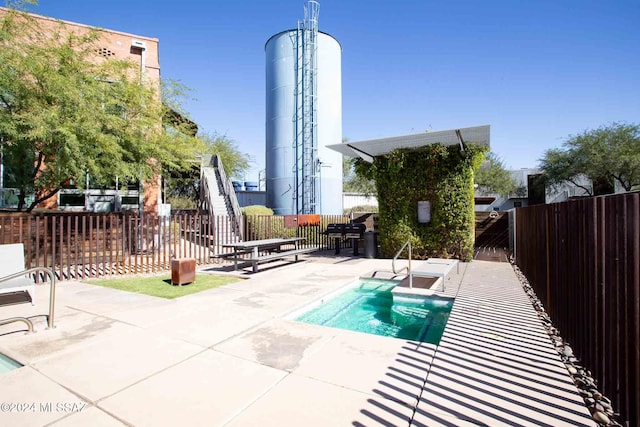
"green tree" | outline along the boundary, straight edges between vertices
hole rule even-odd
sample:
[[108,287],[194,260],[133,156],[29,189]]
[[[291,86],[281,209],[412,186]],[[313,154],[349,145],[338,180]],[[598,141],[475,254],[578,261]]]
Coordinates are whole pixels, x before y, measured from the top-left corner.
[[6,7],[11,9],[24,11],[28,9],[28,5],[38,5],[38,0],[6,0]]
[[[375,182],[370,177],[368,178],[364,175],[357,172],[356,165],[360,159],[344,156],[342,157],[343,183],[343,192],[347,192],[362,193],[366,195],[375,195],[376,193]],[[342,143],[346,143],[350,140],[345,137],[342,138]]]
[[[222,161],[222,164],[228,177],[233,178],[241,178],[244,173],[250,168],[251,158],[248,154],[243,153],[239,150],[235,141],[225,135],[202,133],[197,138],[200,142],[203,150],[200,154],[218,155]],[[166,179],[168,198],[169,203],[174,207],[187,208],[195,208],[200,195],[200,163],[195,161],[186,164],[182,167],[172,171],[170,175]]]
[[474,181],[482,191],[499,194],[505,196],[514,193],[517,189],[517,185],[510,172],[506,170],[504,164],[498,155],[492,152],[488,152],[485,157],[485,166],[481,167],[475,174]]
[[226,173],[229,178],[241,179],[249,168],[252,161],[251,156],[240,151],[235,141],[227,136],[214,133],[212,134],[204,133],[198,136],[204,143],[204,149],[206,154],[217,154],[221,159]]
[[556,187],[568,182],[585,191],[586,194],[593,195],[592,187],[586,184],[582,177],[586,176],[584,172],[587,170],[582,158],[573,157],[571,152],[556,148],[547,150],[540,161],[540,167],[544,184],[552,187]]
[[376,195],[376,190],[375,181],[358,172],[356,165],[360,159],[350,158],[343,155],[343,191],[346,192],[362,193],[366,195]]
[[546,151],[540,162],[540,167],[548,184],[555,185],[568,181],[578,185],[580,176],[587,176],[593,183],[604,182],[612,183],[616,182],[626,191],[630,191],[640,185],[640,124],[631,124],[613,123],[593,130],[587,130],[577,135],[570,136],[563,145],[563,149],[553,149]]
[[[183,160],[192,157],[198,146],[194,139],[178,132],[166,132],[161,123],[167,114],[157,82],[142,82],[138,67],[129,62],[120,60],[96,60],[96,54],[99,31],[92,30],[82,33],[70,33],[62,23],[45,30],[38,20],[25,13],[10,9],[0,15],[0,137],[3,161],[9,173],[9,184],[19,190],[18,210],[31,210],[39,203],[55,195],[63,185],[71,180],[82,189],[85,174],[89,174],[94,182],[110,182],[117,176],[122,183],[146,179],[160,172],[161,168],[178,168],[183,166]],[[34,195],[33,202],[26,206],[26,195]]]

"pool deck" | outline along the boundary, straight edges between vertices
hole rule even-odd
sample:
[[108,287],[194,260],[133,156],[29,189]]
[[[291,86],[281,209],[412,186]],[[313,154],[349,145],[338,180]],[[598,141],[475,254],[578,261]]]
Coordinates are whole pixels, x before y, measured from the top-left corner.
[[[0,352],[17,359],[26,366],[0,375],[0,426],[176,426],[363,426],[572,425],[595,425],[509,264],[484,261],[463,263],[446,278],[446,295],[457,298],[439,346],[298,323],[282,317],[372,271],[392,268],[390,260],[311,255],[302,262],[270,268],[264,264],[260,272],[234,284],[169,301],[70,281],[58,283],[56,329],[47,330],[43,319],[35,320],[36,334],[21,333],[22,323],[0,326]],[[0,307],[0,318],[47,311],[48,285],[37,289],[37,305],[22,304]]]

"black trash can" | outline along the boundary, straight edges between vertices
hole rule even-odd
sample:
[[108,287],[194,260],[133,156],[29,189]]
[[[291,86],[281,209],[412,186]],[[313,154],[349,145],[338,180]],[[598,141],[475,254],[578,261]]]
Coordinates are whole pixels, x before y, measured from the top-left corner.
[[378,258],[378,231],[366,231],[364,234],[364,254],[366,258]]

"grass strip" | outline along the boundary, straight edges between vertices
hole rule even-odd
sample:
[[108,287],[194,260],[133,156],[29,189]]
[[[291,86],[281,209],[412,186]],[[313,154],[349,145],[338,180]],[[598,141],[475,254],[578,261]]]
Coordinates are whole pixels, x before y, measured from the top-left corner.
[[108,279],[96,279],[83,281],[86,283],[130,292],[143,294],[168,299],[172,299],[187,295],[222,286],[236,282],[240,280],[236,278],[223,276],[218,276],[207,274],[197,274],[196,281],[191,283],[180,286],[171,284],[170,276],[165,275],[155,276],[136,276]]

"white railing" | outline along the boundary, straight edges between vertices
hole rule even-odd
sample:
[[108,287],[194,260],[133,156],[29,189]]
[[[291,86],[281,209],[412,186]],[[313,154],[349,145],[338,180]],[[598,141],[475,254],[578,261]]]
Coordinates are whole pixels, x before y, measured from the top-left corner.
[[[392,260],[392,272],[395,274],[399,274],[402,270],[406,269],[408,275],[410,275],[411,269],[412,249],[410,241],[408,240],[401,248],[396,254]],[[395,264],[396,260],[407,246],[408,246],[408,266],[404,267],[399,270],[396,271]]]
[[232,214],[237,233],[241,240],[243,239],[242,215],[231,180],[227,177],[220,157],[216,154],[214,155],[212,160],[214,168],[218,170],[220,181],[222,185],[225,199],[228,200],[231,206]]
[[[45,267],[35,267],[0,278],[0,282],[4,282],[13,279],[22,278],[26,275],[28,276],[37,273],[43,273],[48,276],[50,285],[49,306],[49,312],[47,316],[46,315],[48,328],[54,328],[55,301],[56,281],[56,276],[52,269]],[[34,331],[33,323],[30,318],[24,317],[14,317],[6,319],[0,319],[0,326],[16,322],[22,322],[26,324],[28,329],[28,334]],[[36,295],[31,295],[32,302]]]

